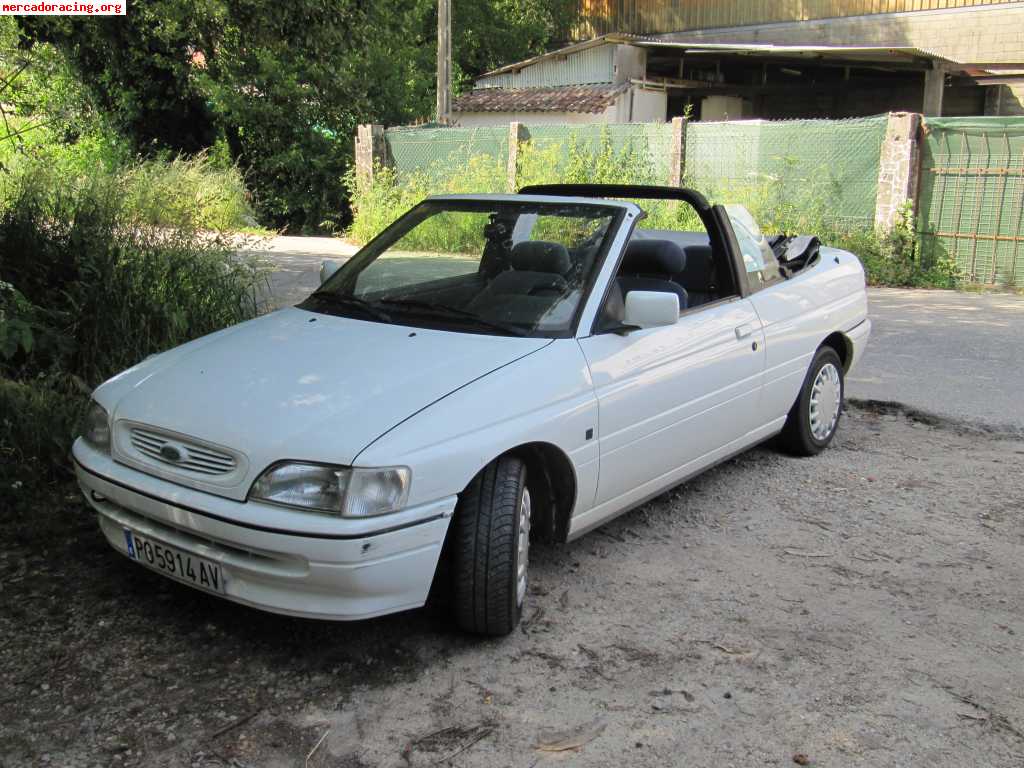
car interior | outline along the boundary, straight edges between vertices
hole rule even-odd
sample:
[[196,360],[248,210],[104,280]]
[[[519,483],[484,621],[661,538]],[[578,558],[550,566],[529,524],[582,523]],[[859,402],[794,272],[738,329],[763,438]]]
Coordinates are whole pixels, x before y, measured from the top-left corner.
[[624,314],[625,296],[632,290],[671,292],[677,294],[681,312],[739,294],[728,264],[722,263],[723,256],[717,258],[706,233],[637,228],[626,245],[616,279],[609,292],[601,322],[603,328],[612,328],[621,325]]
[[[391,302],[412,300],[445,306],[489,321],[515,325],[526,329],[567,328],[585,290],[585,279],[604,242],[607,223],[577,238],[549,226],[546,232],[537,232],[537,214],[513,212],[491,214],[483,225],[480,260],[474,270],[471,261],[453,261],[460,273],[442,278],[442,263],[435,262],[436,278],[403,286],[397,283],[390,266],[403,259],[391,257],[372,266],[358,279],[358,295]],[[681,314],[740,293],[723,247],[715,247],[707,232],[636,228],[627,243],[598,324],[601,332],[622,327],[626,298],[630,291],[655,291],[676,294]],[[563,243],[543,238],[546,233],[564,235]],[[422,255],[413,255],[405,261],[426,263]]]
[[565,245],[556,242],[527,240],[517,243],[509,250],[506,270],[495,275],[469,303],[466,309],[478,312],[483,316],[494,316],[510,322],[534,323],[552,308],[553,304],[570,289],[570,279],[576,263]]

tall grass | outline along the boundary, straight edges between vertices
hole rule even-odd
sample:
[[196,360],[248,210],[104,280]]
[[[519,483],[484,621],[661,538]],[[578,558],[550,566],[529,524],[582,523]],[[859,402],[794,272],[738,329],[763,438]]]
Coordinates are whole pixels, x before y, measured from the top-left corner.
[[[109,177],[117,179],[120,194],[136,219],[150,225],[172,227],[182,225],[217,231],[237,231],[252,227],[256,222],[243,176],[237,168],[206,153],[187,158],[173,157],[133,161],[117,156],[98,144],[101,140],[94,137],[85,139],[73,145],[46,145],[21,147],[0,162],[6,172],[0,183],[0,207],[9,207],[13,196],[21,187],[21,176],[38,177],[42,168],[61,180],[63,185],[77,187],[93,183],[98,178]],[[11,142],[0,142],[0,150]]]
[[214,161],[207,153],[189,158],[178,157],[170,160],[151,160],[128,166],[122,175],[127,196],[126,205],[145,222],[155,225],[175,227],[196,227],[216,231],[230,231],[253,226],[256,222],[249,200],[249,195],[239,169]]
[[66,468],[66,456],[77,418],[92,386],[151,354],[258,314],[263,273],[257,265],[236,255],[228,235],[208,231],[225,220],[211,214],[224,200],[174,189],[184,179],[194,191],[211,175],[215,188],[220,177],[201,162],[178,162],[160,166],[152,161],[113,172],[98,166],[80,177],[67,179],[52,167],[34,164],[0,180],[0,500],[3,489],[59,476]]

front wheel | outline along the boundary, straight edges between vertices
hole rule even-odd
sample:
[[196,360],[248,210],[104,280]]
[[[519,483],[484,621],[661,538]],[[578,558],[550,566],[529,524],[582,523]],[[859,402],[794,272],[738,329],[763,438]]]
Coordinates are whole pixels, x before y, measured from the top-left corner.
[[510,633],[520,620],[527,587],[532,500],[527,483],[526,465],[515,456],[503,456],[491,463],[477,475],[460,497],[455,516],[455,545],[453,553],[455,619],[463,630],[480,634],[500,636]]
[[780,437],[781,446],[789,452],[801,456],[815,455],[827,447],[834,437],[842,410],[844,393],[844,380],[842,364],[838,354],[830,347],[822,347],[817,351],[806,376],[799,396],[788,415]]

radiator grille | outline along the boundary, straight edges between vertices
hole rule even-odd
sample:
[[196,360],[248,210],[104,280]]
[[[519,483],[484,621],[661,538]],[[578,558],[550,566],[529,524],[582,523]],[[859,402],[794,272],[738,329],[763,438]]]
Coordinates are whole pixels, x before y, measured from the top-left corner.
[[232,473],[237,467],[237,461],[235,457],[225,452],[185,440],[168,437],[157,432],[133,426],[130,431],[131,446],[137,451],[147,457],[168,466],[207,476],[217,476]]

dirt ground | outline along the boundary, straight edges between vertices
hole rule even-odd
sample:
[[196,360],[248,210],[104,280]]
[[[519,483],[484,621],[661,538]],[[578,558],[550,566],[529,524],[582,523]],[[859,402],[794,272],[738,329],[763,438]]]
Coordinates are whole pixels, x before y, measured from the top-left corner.
[[64,536],[45,551],[19,544],[0,553],[0,765],[119,766],[634,766],[1024,766],[1024,440],[862,405],[849,410],[834,447],[814,459],[792,459],[765,447],[741,456],[568,546],[534,548],[531,592],[522,630],[501,641],[461,637],[435,608],[358,624],[332,624],[282,618],[221,602],[151,574],[108,550],[85,509],[74,506]]

